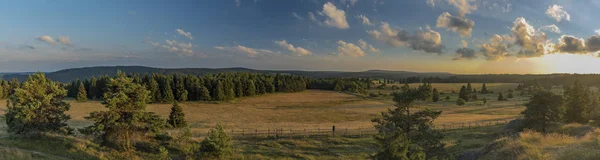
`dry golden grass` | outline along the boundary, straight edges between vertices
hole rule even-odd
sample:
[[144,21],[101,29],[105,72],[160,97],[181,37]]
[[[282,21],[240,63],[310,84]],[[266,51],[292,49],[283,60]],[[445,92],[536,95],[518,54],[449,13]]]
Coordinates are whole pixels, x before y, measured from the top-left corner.
[[[366,99],[352,95],[328,91],[310,90],[305,92],[291,93],[278,93],[252,97],[241,98],[231,102],[216,103],[194,102],[188,102],[180,103],[186,115],[186,119],[193,132],[200,136],[207,132],[209,128],[218,123],[223,124],[228,129],[239,129],[246,128],[250,129],[287,128],[299,129],[308,128],[321,128],[328,129],[335,125],[339,128],[373,128],[371,119],[379,116],[381,112],[394,107],[391,100]],[[427,108],[443,111],[442,115],[436,120],[435,124],[440,124],[500,120],[518,117],[524,108],[521,104],[525,98],[515,98],[514,100],[501,102],[490,100],[489,105],[478,105],[473,101],[464,106],[456,106],[453,100],[444,102],[425,102],[416,105],[415,110]],[[84,119],[90,112],[100,110],[107,110],[99,101],[82,102],[71,101],[71,110],[67,112],[72,119],[68,122],[70,126],[77,128],[92,125],[90,121]],[[172,104],[149,104],[147,110],[167,118]],[[5,101],[0,101],[0,114],[4,114],[6,107]],[[493,99],[496,94],[479,95]],[[456,100],[457,94],[444,94],[450,96]],[[496,86],[491,84],[487,85]]]

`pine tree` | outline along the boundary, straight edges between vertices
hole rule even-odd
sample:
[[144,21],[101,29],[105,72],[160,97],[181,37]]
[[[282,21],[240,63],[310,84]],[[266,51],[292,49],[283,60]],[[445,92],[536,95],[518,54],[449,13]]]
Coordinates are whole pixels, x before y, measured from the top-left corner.
[[69,134],[73,131],[68,126],[66,122],[70,119],[70,116],[64,113],[70,109],[70,104],[62,100],[67,96],[67,91],[57,83],[47,79],[43,73],[36,73],[29,76],[28,80],[25,81],[22,86],[14,89],[14,94],[7,100],[7,110],[5,116],[9,133],[22,134],[54,133]]
[[152,112],[146,112],[145,110],[148,100],[150,92],[140,84],[133,83],[133,78],[129,78],[123,73],[118,71],[117,75],[109,81],[104,96],[104,105],[109,109],[106,111],[95,111],[85,118],[95,122],[94,125],[80,129],[80,133],[97,136],[102,141],[102,145],[121,150],[129,151],[134,149],[133,146],[137,141],[144,138],[134,138],[143,136],[148,133],[154,133],[160,130],[165,124],[164,120]]
[[179,128],[187,126],[187,124],[185,120],[185,115],[181,106],[179,106],[177,102],[174,102],[170,112],[169,119],[166,121],[174,128]]
[[469,101],[469,94],[467,88],[463,85],[460,90],[459,93],[459,98],[465,100],[465,101]]
[[433,90],[432,102],[433,101],[434,102],[438,102],[440,98],[439,96],[440,96],[438,91],[435,87]]
[[[467,93],[472,92],[473,88],[472,89],[471,83],[468,83],[466,89]],[[466,100],[466,99],[465,98],[465,100]]]
[[563,97],[555,94],[549,91],[545,91],[541,90],[541,91],[536,92],[530,100],[526,105],[527,109],[520,114],[524,114],[524,121],[526,126],[533,129],[540,130],[545,133],[549,124],[555,122],[561,122],[565,109],[563,105]]
[[210,101],[212,99],[209,91],[206,87],[202,86],[200,86],[199,97],[200,97],[199,100]]
[[223,159],[231,154],[232,154],[232,143],[231,138],[225,131],[223,127],[219,124],[218,124],[214,127],[216,128],[211,129],[208,135],[200,144],[200,154],[202,157],[209,158]]
[[148,81],[147,88],[150,92],[151,98],[150,97],[150,102],[156,103],[157,102],[161,102],[162,97],[161,94],[158,82],[152,77],[149,77]]
[[480,92],[483,94],[487,94],[488,92],[486,85],[486,83],[483,83],[482,87]]
[[[393,99],[396,104],[396,108],[382,113],[380,118],[376,118],[372,120],[375,124],[378,133],[375,137],[381,148],[375,156],[375,158],[384,158],[413,157],[420,154],[427,153],[427,158],[431,158],[435,157],[440,158],[445,153],[444,148],[444,144],[440,142],[444,135],[438,131],[433,129],[433,120],[440,116],[442,111],[434,111],[426,109],[412,113],[410,109],[415,101],[427,98],[427,93],[422,93],[420,89],[410,88],[402,92],[396,92]],[[407,146],[416,147],[407,151],[402,147],[397,146]],[[400,144],[402,143],[410,143],[408,144]]]
[[246,82],[248,87],[247,88],[245,91],[244,95],[248,96],[252,96],[256,95],[256,87],[253,80],[247,80]]
[[87,95],[86,90],[84,84],[80,82],[78,86],[79,86],[79,87],[76,99],[77,99],[78,102],[83,102],[87,101]]
[[173,91],[174,97],[176,100],[180,102],[187,101],[188,97],[188,92],[185,88],[184,80],[183,80],[182,76],[175,74],[173,77],[174,84],[175,86]]
[[505,100],[502,94],[502,92],[500,92],[498,97],[497,100],[500,101],[504,101]]
[[571,86],[567,87],[564,91],[564,95],[566,99],[566,121],[570,123],[574,123],[573,122],[585,124],[589,121],[587,114],[589,109],[589,95],[585,85],[581,84],[579,80],[576,80]]
[[213,93],[211,97],[214,98],[212,99],[218,101],[222,101],[226,100],[226,98],[225,93],[223,89],[224,89],[223,84],[220,80],[216,80],[216,84],[214,89],[213,87]]
[[174,97],[170,79],[165,77],[163,80],[163,83],[161,89],[162,93],[160,94],[163,96],[161,100],[163,102],[172,102],[176,99]]
[[97,91],[96,93],[97,87],[97,79],[94,77],[92,77],[90,81],[90,84],[88,88],[87,87],[88,91],[87,90],[88,97],[89,99],[96,100],[98,96],[96,95]]

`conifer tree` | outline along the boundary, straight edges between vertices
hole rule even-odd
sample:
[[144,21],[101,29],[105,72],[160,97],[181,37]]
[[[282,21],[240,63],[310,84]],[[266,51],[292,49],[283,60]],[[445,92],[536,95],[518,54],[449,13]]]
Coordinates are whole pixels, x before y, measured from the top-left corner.
[[151,98],[150,97],[150,102],[156,103],[161,101],[161,94],[158,82],[152,77],[151,76],[148,80],[147,88],[150,92]]
[[488,92],[486,85],[486,83],[483,83],[482,87],[480,91],[482,94],[487,94]]
[[226,98],[224,90],[223,84],[220,80],[216,80],[216,84],[214,89],[213,87],[213,94],[212,96],[213,100],[219,101],[223,101],[227,99]]
[[202,86],[200,86],[199,95],[200,98],[197,100],[210,101],[212,99],[209,91],[206,87]]
[[256,87],[253,80],[247,80],[246,82],[248,87],[247,88],[245,91],[244,95],[247,96],[253,96],[255,95],[257,91],[256,92]]
[[499,95],[497,99],[499,101],[504,101],[505,100],[502,94],[502,92],[499,92]]
[[545,133],[549,124],[555,122],[560,122],[562,119],[565,112],[565,109],[563,105],[563,97],[555,94],[549,91],[539,90],[541,91],[536,92],[530,100],[526,105],[527,109],[520,114],[524,114],[524,121],[526,126],[533,129],[540,130]]
[[228,156],[232,154],[232,143],[231,138],[225,131],[223,127],[219,124],[218,124],[214,127],[216,128],[211,129],[208,135],[200,144],[200,155],[205,158],[210,158],[223,159]]
[[587,115],[589,108],[590,100],[587,88],[577,79],[571,86],[567,87],[564,91],[564,95],[566,99],[566,113],[565,117],[567,122],[572,123],[574,122],[583,124],[588,123],[589,120]]
[[434,102],[438,102],[440,98],[439,96],[440,96],[438,91],[435,87],[433,90],[432,102],[433,101]]
[[78,86],[79,86],[79,88],[77,94],[76,100],[79,102],[83,102],[87,101],[87,95],[86,90],[84,84],[80,82]]
[[121,150],[129,151],[133,149],[133,145],[140,139],[134,137],[142,137],[147,133],[153,133],[159,131],[165,124],[164,120],[152,112],[146,112],[145,110],[149,95],[149,91],[140,84],[133,83],[133,78],[126,77],[125,73],[118,71],[117,75],[108,82],[103,104],[109,109],[106,111],[95,111],[85,118],[95,122],[94,125],[80,129],[80,133],[97,136],[102,141],[102,145]]
[[88,97],[89,99],[96,100],[98,97],[96,89],[97,91],[97,79],[94,77],[92,77],[90,81],[90,84],[88,88],[87,87],[88,91],[87,90]]
[[[466,89],[467,93],[468,93],[472,92],[473,88],[472,89],[471,83],[468,83]],[[465,98],[465,100],[466,100],[466,99]]]
[[170,112],[169,119],[166,121],[174,128],[179,128],[187,126],[187,124],[185,120],[185,115],[183,111],[183,108],[176,102],[174,102]]
[[168,77],[164,77],[163,80],[163,82],[161,90],[162,91],[161,95],[163,96],[161,100],[163,102],[172,102],[176,99],[174,97],[170,79]]
[[468,91],[469,92],[465,86],[463,85],[460,90],[459,93],[459,98],[465,100],[465,101],[469,101],[469,95]]
[[25,81],[22,86],[14,89],[14,93],[7,102],[7,111],[5,115],[9,133],[22,134],[54,133],[67,134],[71,133],[72,129],[68,127],[66,123],[70,118],[70,116],[64,113],[70,109],[70,105],[64,101],[64,97],[67,95],[67,91],[57,83],[47,79],[43,73],[36,73],[29,76],[28,80]]

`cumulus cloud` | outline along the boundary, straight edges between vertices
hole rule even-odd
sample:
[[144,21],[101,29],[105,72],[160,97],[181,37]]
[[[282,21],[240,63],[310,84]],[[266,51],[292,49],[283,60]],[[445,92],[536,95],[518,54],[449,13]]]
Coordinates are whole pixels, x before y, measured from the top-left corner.
[[427,5],[432,6],[430,7],[435,7],[436,2],[434,1],[436,0],[426,0]]
[[231,52],[236,52],[243,53],[251,57],[255,57],[261,54],[277,54],[279,53],[270,50],[262,49],[256,49],[240,45],[238,45],[236,46],[227,47],[221,46],[216,46],[215,49]]
[[372,24],[368,18],[366,16],[362,15],[358,15],[357,18],[361,19],[363,24],[366,25],[375,25],[373,24]]
[[286,42],[288,41],[284,40],[280,40],[282,41],[275,41],[275,43],[279,45],[281,47],[287,49],[287,50],[292,52],[298,56],[303,56],[312,55],[312,52],[309,51],[301,47],[293,47],[295,46]]
[[365,55],[364,51],[359,47],[354,44],[345,42],[341,40],[337,42],[338,46],[337,52],[338,50],[338,55],[343,56],[357,57],[361,57]]
[[475,25],[474,21],[467,18],[463,17],[452,16],[449,12],[444,12],[438,17],[437,22],[437,27],[440,27],[445,28],[451,31],[459,33],[460,36],[465,37],[471,36],[471,33]]
[[538,57],[543,55],[547,53],[551,53],[553,50],[553,44],[548,42],[547,37],[545,33],[540,31],[536,31],[531,25],[530,26],[524,18],[521,17],[516,19],[512,28],[511,33],[515,41],[515,44],[522,47],[517,56],[522,57]]
[[72,42],[69,36],[59,36],[57,40],[58,40],[58,44],[59,43],[71,46],[72,44]]
[[[178,42],[174,40],[165,40],[165,41],[167,45],[161,45],[160,47],[167,50],[180,56],[193,56],[195,55],[193,49],[192,51],[193,46],[190,42],[186,43],[180,42]],[[151,43],[154,47],[156,43],[149,42]]]
[[571,17],[569,13],[564,10],[562,6],[558,5],[552,5],[551,7],[550,5],[546,12],[547,15],[553,18],[558,22],[560,22],[564,20],[569,21],[570,21]]
[[[340,9],[336,9],[338,8],[330,2],[328,2],[323,5],[323,12],[327,17],[327,18],[324,23],[328,26],[335,27],[341,29],[345,29],[349,28],[349,25],[346,19],[345,13],[346,12]],[[308,13],[311,14],[313,13]]]
[[467,59],[469,60],[477,58],[477,55],[475,50],[470,48],[460,48],[455,51],[456,55],[456,57],[452,60],[458,60]]
[[56,42],[52,37],[47,35],[44,35],[39,37],[38,36],[38,40],[49,44],[52,45],[54,45]]
[[598,29],[596,30],[595,31],[596,34],[600,35],[600,29]]
[[555,47],[555,52],[561,53],[580,54],[586,54],[594,52],[600,51],[600,35],[595,35],[585,40],[582,38],[580,38],[568,35],[563,35],[559,40],[558,44]]
[[184,30],[180,29],[176,29],[177,33],[190,39],[191,40],[193,40],[193,37],[191,33],[189,32],[185,32]]
[[509,46],[505,43],[505,38],[501,36],[496,34],[496,35],[492,36],[488,42],[480,45],[480,51],[486,59],[491,60],[498,60],[503,58],[508,55],[508,50]]
[[451,6],[452,5],[458,9],[458,12],[459,16],[463,17],[467,14],[469,14],[478,9],[477,8],[477,7],[474,3],[473,5],[474,0],[448,0],[448,2]]
[[552,25],[548,25],[544,26],[541,27],[540,30],[554,33],[560,34],[561,32],[560,28],[553,24]]
[[369,35],[373,38],[377,40],[386,42],[389,45],[393,47],[397,47],[402,45],[407,46],[415,50],[420,50],[429,53],[436,53],[441,54],[445,46],[441,42],[441,36],[437,31],[431,30],[428,26],[425,30],[421,29],[412,34],[407,31],[389,27],[389,24],[383,21],[379,31],[375,30],[367,31]]
[[380,51],[380,50],[374,47],[372,46],[374,45],[369,44],[365,41],[361,39],[358,40],[360,48],[362,48],[364,50],[368,50],[370,52],[375,53],[379,53]]

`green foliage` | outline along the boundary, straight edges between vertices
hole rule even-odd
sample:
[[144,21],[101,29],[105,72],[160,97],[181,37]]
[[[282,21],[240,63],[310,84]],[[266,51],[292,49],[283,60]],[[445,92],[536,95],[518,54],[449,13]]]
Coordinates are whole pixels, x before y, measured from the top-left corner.
[[87,101],[87,95],[86,90],[83,83],[79,83],[79,87],[76,99],[79,102],[83,102]]
[[509,95],[508,93],[507,98],[514,98],[513,93],[514,92],[509,92]]
[[482,102],[483,100],[483,104],[487,104],[488,102],[487,98],[485,97],[483,97]]
[[469,101],[470,96],[469,95],[470,90],[466,89],[468,88],[463,85],[460,90],[459,93],[459,98],[464,100],[465,101]]
[[435,87],[433,90],[432,102],[433,101],[434,102],[438,102],[440,100],[440,96],[438,91]]
[[382,150],[380,150],[376,156],[387,157],[406,157],[410,158],[416,155],[422,154],[422,152],[427,153],[426,157],[431,158],[445,155],[444,145],[440,142],[444,135],[432,128],[433,122],[441,113],[441,111],[434,111],[427,109],[411,113],[410,109],[415,101],[427,99],[428,93],[423,93],[421,89],[416,89],[410,88],[401,92],[394,93],[394,102],[397,104],[395,109],[388,109],[388,111],[382,113],[380,118],[376,118],[372,120],[375,124],[375,128],[379,131],[377,138]]
[[175,128],[179,128],[187,126],[187,124],[185,120],[185,115],[181,106],[179,106],[177,102],[174,102],[169,115],[169,119],[167,121],[171,126]]
[[563,97],[555,94],[549,91],[537,91],[526,105],[527,109],[521,113],[524,115],[524,119],[525,125],[529,128],[539,130],[546,133],[547,125],[554,122],[560,122],[565,112]]
[[488,91],[485,83],[484,82],[480,91],[482,94],[486,94],[490,92]]
[[28,80],[22,83],[24,85],[15,86],[14,93],[8,100],[7,109],[5,116],[8,127],[8,132],[18,134],[43,133],[49,132],[53,133],[68,134],[72,133],[72,129],[67,126],[66,121],[70,119],[70,117],[64,113],[70,109],[70,105],[63,100],[67,93],[65,89],[60,86],[60,84],[47,79],[43,73],[36,73],[29,76]]
[[223,158],[232,154],[232,143],[231,138],[227,134],[224,129],[220,124],[216,124],[215,128],[211,129],[208,135],[200,144],[200,155],[205,158]]
[[472,93],[473,89],[471,83],[468,83],[466,89],[466,91],[470,93],[471,91]]
[[506,100],[503,96],[502,92],[499,92],[499,95],[497,99],[499,101],[505,101]]
[[[377,135],[373,138],[380,144],[380,151],[375,154],[372,158],[376,159],[387,160],[426,160],[426,154],[420,146],[416,145],[409,140],[406,139],[406,135],[398,134],[392,134],[390,135]],[[396,131],[399,132],[401,131]]]
[[588,123],[589,120],[587,115],[589,111],[589,107],[590,103],[589,93],[586,86],[585,86],[577,79],[573,84],[565,88],[563,95],[565,96],[566,100],[566,122],[571,123],[575,122],[576,123]]
[[120,150],[133,150],[133,143],[136,143],[137,137],[143,137],[145,134],[159,131],[164,125],[164,121],[157,115],[151,112],[145,112],[146,105],[149,99],[149,91],[145,89],[142,85],[134,83],[132,78],[127,77],[124,73],[119,72],[116,77],[110,80],[107,86],[107,90],[104,94],[104,100],[103,104],[108,108],[108,111],[93,111],[86,119],[94,121],[94,125],[79,130],[84,134],[98,136],[103,145]]
[[461,105],[465,105],[466,101],[464,99],[460,98],[458,98],[456,102],[456,105],[463,106]]
[[450,96],[446,96],[445,99],[447,101],[449,101],[451,99]]

